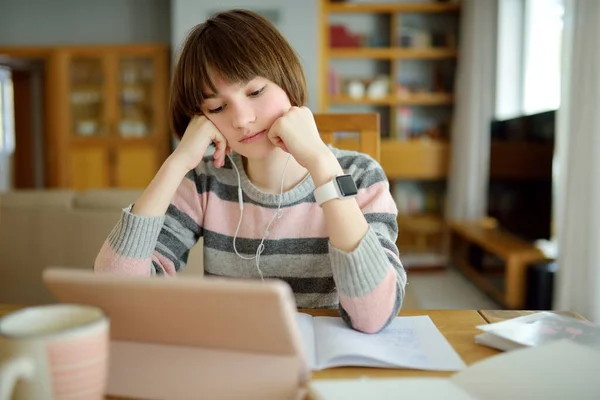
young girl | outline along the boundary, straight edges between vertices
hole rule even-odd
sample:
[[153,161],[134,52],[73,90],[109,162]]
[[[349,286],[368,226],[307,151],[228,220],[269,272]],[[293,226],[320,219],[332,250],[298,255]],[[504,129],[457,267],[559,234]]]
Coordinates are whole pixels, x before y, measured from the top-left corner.
[[[138,200],[126,209],[97,256],[95,271],[139,275],[174,275],[185,266],[190,248],[203,238],[205,275],[241,278],[279,278],[290,284],[300,308],[338,307],[344,320],[353,328],[365,332],[378,332],[398,313],[402,302],[406,278],[395,243],[397,235],[396,210],[384,172],[372,158],[360,153],[341,150],[325,145],[321,139],[312,114],[305,106],[307,94],[304,75],[295,52],[271,23],[257,14],[242,10],[233,10],[216,15],[194,28],[186,39],[175,69],[170,102],[171,126],[181,141]],[[204,156],[210,143],[215,145],[214,156]]]

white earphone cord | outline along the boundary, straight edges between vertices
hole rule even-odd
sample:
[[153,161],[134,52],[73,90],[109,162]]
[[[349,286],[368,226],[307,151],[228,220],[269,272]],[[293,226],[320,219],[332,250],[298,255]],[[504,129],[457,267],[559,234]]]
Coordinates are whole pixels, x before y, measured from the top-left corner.
[[233,247],[236,254],[241,258],[245,260],[249,260],[256,259],[256,266],[261,279],[264,283],[264,277],[259,265],[260,261],[260,256],[264,250],[264,241],[269,234],[269,230],[276,217],[278,220],[282,215],[281,209],[284,178],[291,155],[288,155],[281,178],[279,200],[278,208],[268,224],[264,232],[260,243],[257,248],[255,256],[249,257],[240,255],[236,247],[236,239],[240,229],[243,217],[243,197],[241,185],[241,180],[239,171],[231,156],[227,154],[237,174],[238,188],[238,198],[240,209],[240,216],[233,240]]

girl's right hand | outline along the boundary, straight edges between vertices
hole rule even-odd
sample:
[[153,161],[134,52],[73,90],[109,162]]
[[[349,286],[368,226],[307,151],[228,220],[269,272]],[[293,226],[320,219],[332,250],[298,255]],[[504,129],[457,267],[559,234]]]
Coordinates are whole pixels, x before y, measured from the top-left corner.
[[214,164],[217,168],[223,166],[226,155],[229,151],[226,139],[212,122],[203,115],[196,115],[190,121],[180,142],[172,155],[173,160],[184,167],[188,171],[197,167],[211,142],[215,143]]

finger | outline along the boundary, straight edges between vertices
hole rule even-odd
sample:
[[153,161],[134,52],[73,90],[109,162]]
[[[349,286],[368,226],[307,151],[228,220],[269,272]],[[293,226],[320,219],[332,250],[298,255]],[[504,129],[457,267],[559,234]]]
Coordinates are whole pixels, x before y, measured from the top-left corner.
[[218,168],[220,163],[220,149],[217,142],[216,144],[215,142],[215,150],[213,154],[213,162],[215,167]]
[[273,138],[272,143],[276,146],[289,153],[289,151],[285,143],[281,138],[277,137],[275,138]]
[[267,136],[270,142],[275,145],[278,146],[278,143],[283,141],[282,140],[280,137],[279,138],[277,127],[276,128],[274,124],[269,130],[267,133]]
[[226,156],[226,143],[222,141],[216,144],[218,151],[218,159],[215,161],[218,161],[218,165],[215,166],[220,167],[224,165],[224,161]]

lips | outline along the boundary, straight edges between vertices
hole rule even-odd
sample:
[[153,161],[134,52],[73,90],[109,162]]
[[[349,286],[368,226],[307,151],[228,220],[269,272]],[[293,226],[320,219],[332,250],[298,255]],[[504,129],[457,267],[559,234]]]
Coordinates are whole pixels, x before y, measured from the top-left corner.
[[240,143],[245,143],[243,144],[251,143],[255,141],[260,139],[265,136],[266,132],[266,130],[264,130],[259,132],[251,134],[251,135],[246,137],[241,140],[240,139]]

